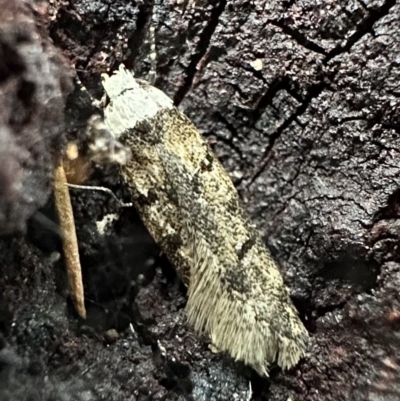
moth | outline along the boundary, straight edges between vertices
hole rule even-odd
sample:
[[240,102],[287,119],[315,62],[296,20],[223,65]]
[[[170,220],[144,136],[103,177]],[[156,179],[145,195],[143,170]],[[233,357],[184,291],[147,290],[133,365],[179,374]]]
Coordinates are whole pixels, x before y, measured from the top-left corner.
[[188,321],[197,332],[209,335],[212,343],[219,351],[228,352],[236,361],[242,361],[253,368],[261,375],[268,375],[268,366],[275,361],[283,370],[294,366],[305,353],[308,334],[295,309],[277,266],[241,203],[239,196],[229,176],[212,151],[209,145],[188,118],[175,107],[171,99],[160,90],[143,81],[137,79],[123,65],[112,75],[102,74],[102,83],[109,101],[104,111],[104,122],[112,136],[131,151],[131,160],[121,167],[121,173],[128,188],[134,204],[138,210],[146,227],[174,266],[188,289],[188,299],[186,309]]

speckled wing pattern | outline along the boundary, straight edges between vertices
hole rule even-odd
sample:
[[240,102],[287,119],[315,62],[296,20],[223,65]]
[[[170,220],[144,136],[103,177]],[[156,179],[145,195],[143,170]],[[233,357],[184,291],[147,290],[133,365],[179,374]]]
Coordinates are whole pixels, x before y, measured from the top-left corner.
[[188,288],[187,314],[189,323],[199,332],[209,334],[212,342],[219,350],[228,352],[233,358],[253,367],[260,375],[267,375],[267,367],[275,361],[284,369],[290,368],[298,362],[305,352],[308,335],[292,303],[280,273],[256,229],[249,220],[232,181],[208,145],[188,118],[174,107],[172,101],[161,91],[133,77],[122,65],[112,76],[103,75],[103,86],[110,100],[105,110],[105,122],[112,134],[132,151],[132,161],[122,167],[122,174],[143,221],[154,238],[174,265]]

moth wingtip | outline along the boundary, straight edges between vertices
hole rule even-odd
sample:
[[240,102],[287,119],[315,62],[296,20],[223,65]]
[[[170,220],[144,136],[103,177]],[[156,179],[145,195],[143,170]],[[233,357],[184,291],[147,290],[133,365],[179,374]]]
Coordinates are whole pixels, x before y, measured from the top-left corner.
[[[193,325],[196,331],[209,334],[212,342],[220,351],[224,351],[237,361],[241,361],[252,368],[261,376],[268,377],[268,366],[275,362],[284,370],[294,367],[305,354],[308,334],[297,314],[289,298],[280,304],[266,292],[263,301],[240,297],[235,298],[231,292],[224,291],[220,285],[221,279],[215,274],[202,275],[199,280],[192,276],[189,285],[189,297],[187,307],[188,322]],[[280,312],[271,312],[274,308]],[[264,304],[260,308],[260,303]]]

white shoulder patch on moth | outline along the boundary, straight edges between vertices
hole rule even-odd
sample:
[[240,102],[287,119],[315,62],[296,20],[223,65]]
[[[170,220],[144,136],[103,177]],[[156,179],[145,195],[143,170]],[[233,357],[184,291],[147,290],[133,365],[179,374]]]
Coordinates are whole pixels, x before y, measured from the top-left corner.
[[174,108],[173,101],[160,90],[143,82],[136,80],[131,72],[122,65],[113,75],[102,74],[102,83],[107,95],[110,99],[110,105],[105,109],[106,124],[112,133],[117,137],[140,122],[153,117],[161,110]]

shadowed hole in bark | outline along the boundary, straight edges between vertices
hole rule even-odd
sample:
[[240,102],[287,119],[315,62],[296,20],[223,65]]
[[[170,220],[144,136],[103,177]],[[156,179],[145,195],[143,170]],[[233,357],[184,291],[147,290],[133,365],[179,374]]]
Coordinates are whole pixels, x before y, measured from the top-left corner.
[[367,261],[357,257],[356,252],[353,253],[347,252],[339,255],[336,260],[327,262],[321,272],[322,277],[327,280],[339,280],[350,284],[355,287],[360,291],[367,291],[373,288],[376,284],[376,280],[379,273],[379,265],[374,261]]
[[382,219],[395,219],[399,217],[400,215],[400,189],[399,189],[395,191],[388,197],[387,205],[382,209],[376,213],[373,220],[376,222]]

